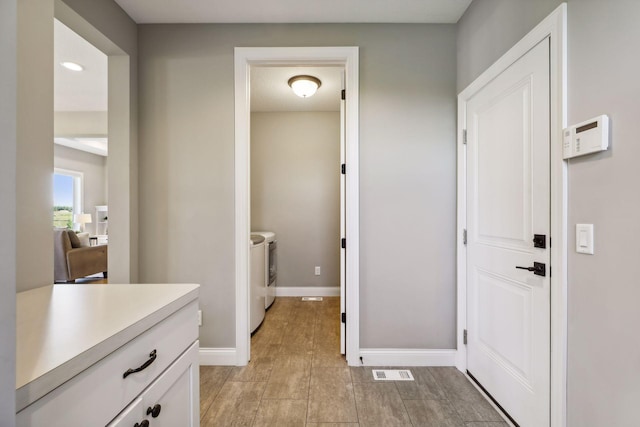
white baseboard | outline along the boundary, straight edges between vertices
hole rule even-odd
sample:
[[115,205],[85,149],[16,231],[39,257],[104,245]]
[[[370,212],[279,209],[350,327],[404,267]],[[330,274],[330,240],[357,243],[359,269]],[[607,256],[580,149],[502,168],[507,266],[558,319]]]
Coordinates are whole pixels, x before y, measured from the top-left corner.
[[201,366],[236,366],[237,362],[236,348],[201,348],[199,350],[199,362]]
[[275,286],[276,296],[285,297],[320,296],[327,297],[340,296],[340,287],[285,287]]
[[457,350],[442,349],[405,349],[383,348],[379,349],[373,348],[360,348],[360,356],[364,366],[455,366]]
[[[366,348],[360,350],[360,355],[364,366],[455,366],[456,350],[406,349],[398,349],[386,348],[380,349]],[[199,353],[199,362],[201,366],[236,366],[237,363],[236,348],[200,348]]]

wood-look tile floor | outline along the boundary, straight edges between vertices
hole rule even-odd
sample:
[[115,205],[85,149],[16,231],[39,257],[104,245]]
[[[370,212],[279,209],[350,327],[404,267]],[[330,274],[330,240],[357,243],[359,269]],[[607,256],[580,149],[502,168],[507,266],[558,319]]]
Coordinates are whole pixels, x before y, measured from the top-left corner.
[[251,362],[245,367],[205,366],[200,368],[201,426],[385,426],[500,427],[507,427],[500,416],[461,373],[454,368],[409,367],[416,381],[410,382],[386,382],[374,381],[371,373],[372,367],[348,367],[344,358],[339,353],[339,298],[325,298],[320,302],[305,302],[298,298],[278,298],[267,313],[264,323],[251,339]]

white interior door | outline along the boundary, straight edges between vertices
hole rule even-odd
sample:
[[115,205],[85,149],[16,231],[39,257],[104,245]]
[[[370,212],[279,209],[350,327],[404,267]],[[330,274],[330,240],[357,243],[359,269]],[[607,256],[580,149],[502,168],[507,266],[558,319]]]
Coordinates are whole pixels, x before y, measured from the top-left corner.
[[[467,157],[467,370],[520,426],[548,426],[550,413],[550,111],[550,78],[549,41],[547,37],[474,95],[466,104]],[[535,262],[546,267],[545,275],[516,267],[533,267]],[[534,235],[546,235],[546,249],[534,246]]]
[[[340,350],[341,354],[346,354],[346,324],[342,320],[342,313],[346,313],[346,248],[341,245],[340,254],[340,317]],[[340,179],[340,233],[341,239],[346,239],[346,175],[341,172]],[[340,161],[341,165],[345,165],[346,159],[345,126],[346,122],[345,117],[345,99],[341,96],[340,107]],[[342,76],[342,90],[345,90],[345,74],[343,71]]]

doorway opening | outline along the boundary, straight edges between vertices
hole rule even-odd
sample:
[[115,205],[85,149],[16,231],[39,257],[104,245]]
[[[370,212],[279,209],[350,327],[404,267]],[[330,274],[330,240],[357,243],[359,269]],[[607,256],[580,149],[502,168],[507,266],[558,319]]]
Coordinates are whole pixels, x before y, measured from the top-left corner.
[[[101,51],[59,20],[54,19],[54,135],[53,143],[54,185],[54,280],[89,283],[107,283],[108,261],[107,207],[108,129],[108,57]],[[77,249],[78,258],[72,260],[67,257],[69,247],[67,240],[71,248]],[[69,195],[69,182],[73,193]],[[90,246],[102,246],[97,249]]]
[[[250,330],[252,334],[250,355],[252,360],[279,347],[290,353],[312,351],[315,357],[336,357],[344,353],[344,330],[341,326],[340,285],[344,262],[340,245],[344,212],[341,166],[342,159],[341,126],[343,67],[275,66],[257,66],[251,67],[250,86],[250,219],[251,238],[250,261]],[[287,83],[297,76],[313,76],[320,85],[315,95],[304,97],[295,94]],[[302,304],[300,298],[313,296],[326,299]]]
[[[132,236],[135,225],[137,211],[132,193],[136,191],[136,181],[130,166],[135,163],[135,140],[132,134],[132,121],[131,104],[132,90],[130,57],[122,48],[113,42],[62,1],[56,0],[54,4],[54,21],[57,37],[75,38],[85,53],[93,57],[90,63],[77,65],[89,67],[85,71],[99,72],[100,85],[73,83],[83,78],[84,71],[69,71],[68,80],[62,82],[61,87],[67,89],[82,89],[71,97],[64,96],[65,105],[60,105],[55,115],[55,152],[67,154],[63,164],[58,167],[82,171],[84,176],[84,214],[91,217],[91,222],[83,224],[94,238],[91,242],[108,246],[108,269],[110,282],[129,283],[136,278],[135,263],[136,243]],[[80,53],[77,45],[66,52],[70,54]],[[62,58],[59,62],[68,61]]]
[[[236,254],[236,364],[240,366],[247,364],[250,357],[250,258],[251,208],[251,146],[250,142],[251,128],[251,76],[256,67],[337,67],[344,70],[345,99],[344,110],[344,162],[348,171],[344,176],[344,237],[349,243],[349,251],[343,249],[344,259],[341,275],[345,279],[341,286],[343,309],[340,314],[345,323],[344,332],[346,338],[345,349],[348,364],[355,365],[359,359],[358,313],[359,290],[358,261],[359,257],[358,212],[358,47],[318,47],[314,48],[235,48],[235,89],[236,107],[235,140],[235,195],[236,227],[235,232]],[[338,164],[336,173],[341,173]],[[336,241],[336,246],[342,242]]]

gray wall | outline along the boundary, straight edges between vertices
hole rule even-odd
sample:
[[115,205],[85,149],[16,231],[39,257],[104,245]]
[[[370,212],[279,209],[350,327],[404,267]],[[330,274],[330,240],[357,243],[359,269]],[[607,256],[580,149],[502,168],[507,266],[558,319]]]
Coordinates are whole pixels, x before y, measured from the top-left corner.
[[[16,234],[22,237],[15,242],[16,260],[16,285],[18,292],[53,283],[53,254],[50,246],[43,242],[52,241],[51,224],[53,154],[53,37],[54,2],[56,6],[56,16],[66,3],[53,1],[26,0],[19,3],[17,70],[17,136],[18,140],[16,158],[16,199],[14,205],[20,214],[16,220]],[[111,0],[94,1],[90,3],[74,0],[66,0],[71,9],[77,8],[80,15],[86,14],[88,22],[97,26],[108,36],[124,44],[123,49],[129,49],[135,60],[136,36],[136,24]],[[134,94],[130,103],[135,111],[135,67],[131,71]],[[132,120],[135,132],[135,115]],[[132,167],[127,160],[125,167]]]
[[[278,242],[278,286],[289,287],[305,287],[310,286],[333,287],[340,285],[340,118],[340,112],[273,112],[271,113],[251,113],[251,229],[275,231]],[[314,266],[321,266],[321,276],[314,276]]]
[[459,93],[548,15],[560,4],[561,0],[474,0],[458,23],[457,30],[457,87]]
[[200,25],[143,25],[139,26],[140,108],[140,278],[146,282],[192,281],[201,284],[200,303],[204,313],[204,324],[199,333],[203,347],[235,347],[234,220],[234,103],[233,48],[237,46],[360,46],[360,115],[361,347],[455,348],[455,25]]
[[16,249],[17,289],[20,291],[51,284],[53,279],[53,237],[51,227],[53,152],[53,42],[52,38],[53,24],[53,3],[34,0],[19,1],[18,26],[18,43],[17,66],[18,74],[17,97],[17,120],[16,195],[15,207],[18,213],[16,223]]
[[[15,423],[15,347],[16,324],[15,316],[16,268],[16,193],[17,111],[17,69],[15,61],[3,60],[0,64],[0,136],[0,198],[0,231],[0,269],[2,276],[0,283],[0,379],[0,419],[6,427],[13,427]],[[0,58],[17,58],[17,22],[18,0],[8,0],[0,2]]]
[[83,173],[84,190],[83,211],[92,215],[92,223],[85,226],[85,230],[94,234],[96,225],[95,210],[95,205],[107,205],[106,179],[107,177],[107,158],[105,157],[63,146],[54,143],[54,167]]
[[88,112],[82,111],[76,111],[72,112],[66,111],[58,111],[54,113],[54,136],[59,137],[107,137],[108,133],[108,111],[92,111]]
[[640,115],[638,71],[640,67],[640,56],[636,54],[640,45],[640,2],[633,0],[577,0],[568,2],[568,59],[569,123],[578,123],[600,114],[608,114],[612,122],[611,145],[609,152],[569,161],[569,242],[575,242],[574,227],[576,223],[593,223],[595,228],[595,256],[577,254],[571,244],[569,252],[569,337],[568,418],[570,426],[601,425],[638,426],[637,404],[640,400],[639,366],[640,344],[635,338],[640,322],[638,264],[640,249],[635,240],[640,233],[640,192],[638,188],[640,173],[637,163],[640,153],[637,126]]
[[[640,399],[640,384],[637,380],[640,345],[634,338],[640,320],[637,258],[640,254],[635,238],[640,232],[640,193],[637,188],[640,177],[637,160],[640,155],[636,127],[640,111],[637,100],[640,94],[637,72],[640,67],[640,58],[636,53],[640,44],[640,27],[636,24],[640,12],[640,3],[634,0],[569,0],[568,5],[568,123],[576,123],[601,114],[608,114],[612,122],[610,151],[569,161],[569,244],[568,323],[569,329],[568,358],[568,426],[637,426],[637,403]],[[531,2],[504,0],[475,0],[461,21],[458,33],[459,52],[473,52],[478,64],[466,64],[459,58],[459,89],[463,88],[504,52],[496,52],[496,45],[503,46],[505,51],[560,2],[539,3],[540,10],[532,10]],[[595,256],[583,255],[575,253],[575,223],[593,223],[595,227]],[[520,22],[521,26],[516,29],[502,23],[512,21]],[[486,35],[486,28],[501,28],[496,34]],[[488,17],[489,21],[479,22],[480,17]]]
[[[16,58],[16,62],[9,60],[0,62],[0,193],[0,203],[4,208],[0,213],[0,265],[3,277],[0,288],[0,378],[0,417],[3,427],[14,425],[15,399],[15,359],[15,292],[50,284],[53,280],[53,254],[47,241],[52,242],[51,219],[53,155],[53,45],[52,41],[54,9],[54,0],[3,0],[0,4],[0,53],[3,58]],[[105,33],[129,50],[135,66],[136,26],[112,0],[99,0],[88,2],[69,0],[70,4]],[[135,85],[136,73],[132,66],[133,95],[130,103],[133,111],[137,110]],[[136,114],[132,118],[132,130],[136,131]]]
[[[106,37],[120,49],[135,58],[137,47],[137,26],[133,20],[125,13],[115,1],[111,0],[93,0],[89,2],[85,0],[62,0],[67,5],[99,32]],[[135,84],[135,75],[133,79],[133,84]],[[61,0],[55,0],[57,2]]]

